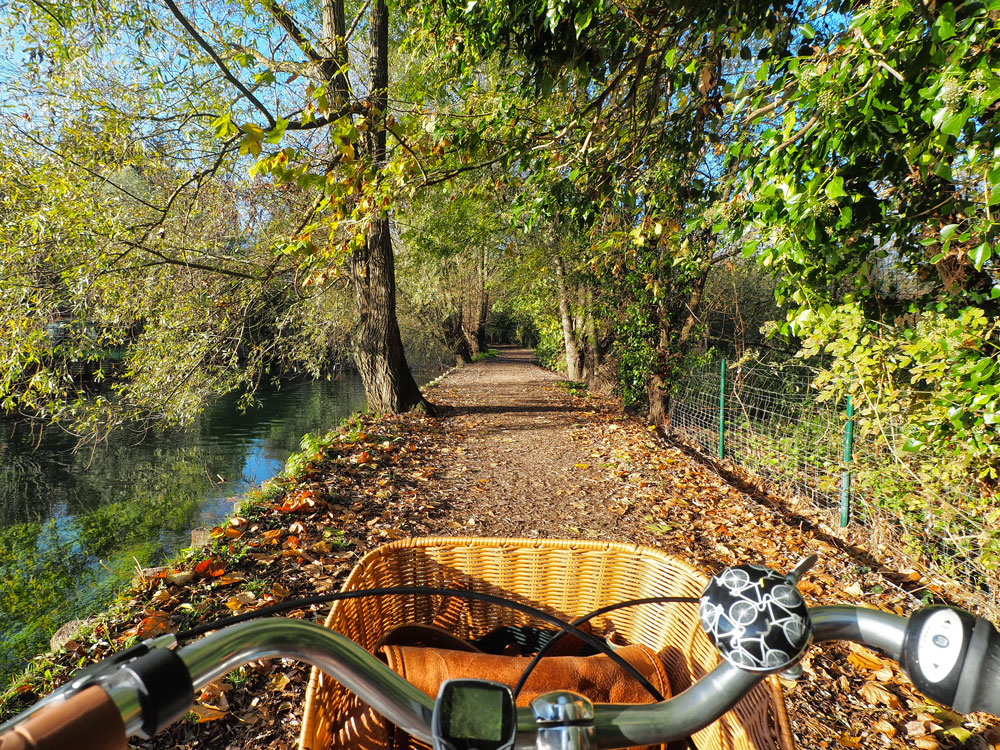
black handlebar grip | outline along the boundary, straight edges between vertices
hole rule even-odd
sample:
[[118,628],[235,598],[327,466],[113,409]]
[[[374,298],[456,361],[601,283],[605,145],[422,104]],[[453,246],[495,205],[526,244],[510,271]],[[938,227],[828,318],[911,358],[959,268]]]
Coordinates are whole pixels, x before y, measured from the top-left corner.
[[1000,717],[1000,633],[988,620],[976,618],[963,672],[960,677],[954,705],[955,710],[964,713],[980,711]]
[[911,617],[907,628],[900,662],[919,691],[928,697],[961,713],[982,711],[1000,716],[1000,635],[991,623],[959,609],[945,606],[935,606],[919,610]]

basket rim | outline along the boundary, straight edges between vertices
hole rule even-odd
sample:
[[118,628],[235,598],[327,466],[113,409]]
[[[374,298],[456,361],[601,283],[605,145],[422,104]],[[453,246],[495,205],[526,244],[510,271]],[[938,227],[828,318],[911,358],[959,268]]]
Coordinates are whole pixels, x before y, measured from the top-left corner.
[[[410,537],[389,542],[368,551],[355,564],[354,570],[362,567],[371,560],[381,558],[398,550],[437,547],[462,547],[492,549],[556,549],[598,551],[606,551],[641,557],[649,557],[677,564],[708,584],[710,577],[706,572],[685,559],[646,545],[634,543],[584,539],[509,537],[427,536],[423,537]],[[345,591],[353,576],[349,574],[340,591]]]

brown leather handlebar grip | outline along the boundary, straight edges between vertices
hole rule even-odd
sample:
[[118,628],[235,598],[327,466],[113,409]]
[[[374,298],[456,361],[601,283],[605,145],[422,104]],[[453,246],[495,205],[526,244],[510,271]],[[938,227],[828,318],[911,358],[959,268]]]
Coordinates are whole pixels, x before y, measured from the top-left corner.
[[104,689],[96,685],[88,688],[66,700],[41,709],[25,721],[0,736],[0,750],[127,750],[127,741],[124,725],[118,708]]

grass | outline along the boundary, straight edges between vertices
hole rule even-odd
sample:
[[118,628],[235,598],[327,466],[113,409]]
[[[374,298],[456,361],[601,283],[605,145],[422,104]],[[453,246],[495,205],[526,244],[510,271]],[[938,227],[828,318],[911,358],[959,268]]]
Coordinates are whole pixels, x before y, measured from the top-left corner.
[[490,358],[495,358],[499,356],[499,350],[491,348],[484,352],[480,352],[474,355],[472,359],[473,362],[478,362],[483,361]]
[[585,397],[589,396],[587,384],[581,381],[562,380],[557,381],[556,385],[564,389],[570,394],[574,396]]

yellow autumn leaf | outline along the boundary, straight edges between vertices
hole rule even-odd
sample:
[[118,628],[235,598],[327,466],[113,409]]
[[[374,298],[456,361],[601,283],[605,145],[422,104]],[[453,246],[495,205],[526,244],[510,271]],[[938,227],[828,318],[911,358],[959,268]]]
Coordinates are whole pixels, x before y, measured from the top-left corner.
[[898,697],[878,683],[868,682],[860,688],[859,695],[866,701],[872,705],[884,705],[896,709],[902,709],[902,703]]
[[862,647],[854,646],[851,653],[848,656],[848,662],[855,667],[872,671],[878,671],[882,669],[887,665],[873,652]]
[[190,711],[198,717],[198,723],[203,723],[224,718],[229,712],[206,706],[196,705],[191,707]]
[[272,677],[268,684],[266,689],[270,691],[280,691],[287,687],[290,682],[290,678],[284,673],[275,673]]

